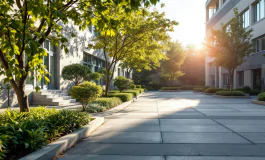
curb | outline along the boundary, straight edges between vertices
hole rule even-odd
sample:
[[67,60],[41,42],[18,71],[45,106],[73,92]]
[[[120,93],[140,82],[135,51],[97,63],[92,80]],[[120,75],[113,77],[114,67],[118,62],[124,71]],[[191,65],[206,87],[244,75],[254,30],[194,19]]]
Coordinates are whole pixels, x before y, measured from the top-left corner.
[[80,140],[88,136],[89,136],[90,133],[94,131],[104,123],[104,117],[93,117],[96,118],[87,125],[80,129],[74,132],[64,136],[53,142],[49,144],[41,149],[30,154],[26,156],[21,158],[20,160],[42,160],[53,159],[60,154],[70,148]]
[[254,104],[265,105],[265,101],[252,100],[253,105]]
[[252,97],[248,96],[225,96],[215,95],[216,98],[220,98],[229,99],[248,99]]

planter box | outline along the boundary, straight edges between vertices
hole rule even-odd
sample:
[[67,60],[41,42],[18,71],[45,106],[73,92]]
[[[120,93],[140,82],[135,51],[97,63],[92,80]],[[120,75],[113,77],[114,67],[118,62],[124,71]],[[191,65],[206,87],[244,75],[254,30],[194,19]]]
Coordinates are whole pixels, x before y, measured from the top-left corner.
[[41,149],[30,154],[26,156],[21,158],[20,160],[44,160],[53,159],[57,156],[73,146],[74,145],[80,140],[86,137],[91,133],[94,131],[104,123],[104,118],[102,117],[94,117],[96,118],[87,125],[80,129],[74,132],[64,136],[53,142],[49,144]]
[[247,99],[251,97],[249,96],[227,96],[215,95],[216,98],[222,98],[231,99],[229,98],[234,99]]
[[180,90],[159,90],[159,92],[180,92]]
[[254,104],[265,105],[265,101],[252,100],[253,105]]

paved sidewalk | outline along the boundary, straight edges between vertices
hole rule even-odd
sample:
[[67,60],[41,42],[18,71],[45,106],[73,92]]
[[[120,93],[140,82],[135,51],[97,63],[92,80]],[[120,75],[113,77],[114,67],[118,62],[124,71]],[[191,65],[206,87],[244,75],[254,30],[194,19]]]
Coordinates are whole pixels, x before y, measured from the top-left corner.
[[146,93],[135,102],[120,112],[107,117],[105,124],[87,138],[83,140],[74,147],[67,151],[60,159],[65,160],[70,160],[74,159],[79,160],[176,160],[265,160],[265,106],[259,105],[251,104],[251,99],[219,99],[212,96],[189,92],[168,93],[152,92]]

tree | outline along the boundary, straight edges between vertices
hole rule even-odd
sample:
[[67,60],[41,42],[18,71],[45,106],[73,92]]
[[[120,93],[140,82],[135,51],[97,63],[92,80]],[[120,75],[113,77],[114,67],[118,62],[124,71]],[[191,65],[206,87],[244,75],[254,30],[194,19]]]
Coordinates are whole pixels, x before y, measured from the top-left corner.
[[[133,57],[135,52],[139,51],[144,48],[140,46],[145,42],[152,44],[158,39],[168,39],[167,31],[173,31],[173,26],[177,24],[175,21],[171,21],[165,18],[165,13],[159,13],[158,11],[150,12],[144,9],[137,11],[131,12],[130,16],[126,16],[124,9],[119,9],[117,12],[117,8],[113,7],[112,16],[116,17],[119,21],[121,25],[111,34],[113,35],[109,35],[104,31],[100,31],[100,35],[95,37],[92,42],[89,46],[90,48],[99,49],[103,48],[103,52],[105,57],[106,79],[106,85],[105,96],[107,96],[110,82],[113,78],[114,70],[118,62],[122,62],[126,57]],[[110,61],[108,64],[108,57],[110,57]],[[109,73],[112,71],[112,74]]]
[[179,78],[180,81],[186,85],[204,85],[205,73],[205,57],[204,50],[203,48],[199,49],[198,49],[193,45],[188,45],[185,49],[187,53],[186,59],[185,59],[181,68],[182,68],[182,71],[186,74]]
[[182,45],[179,42],[175,41],[177,42],[172,42],[170,45],[170,49],[167,53],[168,60],[163,61],[162,64],[162,76],[167,78],[167,79],[171,81],[171,85],[173,86],[174,85],[174,81],[178,79],[180,77],[184,75],[184,74],[181,70],[181,66],[183,63],[186,57],[186,52]]
[[209,55],[215,58],[214,63],[223,67],[227,69],[229,73],[229,78],[230,90],[231,92],[233,88],[234,74],[235,69],[244,62],[246,56],[248,56],[253,50],[252,44],[250,42],[252,35],[252,29],[246,31],[244,27],[243,29],[243,21],[242,16],[238,14],[238,10],[234,8],[234,11],[235,17],[230,21],[228,25],[223,25],[221,30],[212,30],[212,36],[208,39],[207,44],[207,46],[209,50]]
[[72,65],[65,66],[62,70],[62,76],[64,80],[68,80],[73,82],[76,85],[80,84],[88,75],[89,73],[90,75],[91,71],[87,66],[80,64],[70,64]]
[[[70,20],[74,25],[78,25],[80,29],[85,29],[87,26],[92,24],[104,31],[109,35],[113,32],[114,29],[120,25],[116,18],[109,14],[110,8],[109,6],[115,5],[120,8],[123,8],[125,12],[129,14],[133,10],[137,10],[144,3],[145,7],[151,4],[156,4],[157,0],[127,0],[129,1],[113,0],[104,1],[98,0],[93,0],[89,1],[85,0],[40,0],[36,1],[22,0],[2,0],[0,6],[0,60],[1,64],[0,75],[3,75],[5,78],[4,82],[7,83],[9,81],[17,96],[19,106],[21,112],[30,111],[28,101],[28,97],[25,91],[26,80],[31,72],[31,78],[41,79],[44,77],[47,83],[49,81],[47,68],[43,63],[43,57],[47,56],[47,52],[42,46],[43,42],[48,38],[54,45],[59,46],[67,52],[67,40],[61,32],[63,27],[59,24],[67,24]],[[110,23],[112,24],[112,28],[105,26]]]

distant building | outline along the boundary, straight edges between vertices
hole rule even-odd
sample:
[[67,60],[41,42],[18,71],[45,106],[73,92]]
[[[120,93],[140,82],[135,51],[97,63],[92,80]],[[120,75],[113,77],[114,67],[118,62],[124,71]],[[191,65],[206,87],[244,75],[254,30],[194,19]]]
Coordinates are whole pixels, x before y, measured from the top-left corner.
[[[234,79],[234,88],[238,88],[244,86],[248,86],[252,88],[258,88],[256,89],[264,88],[265,68],[265,55],[264,57],[265,49],[265,0],[208,0],[206,3],[206,37],[209,37],[211,34],[211,28],[216,29],[221,29],[221,24],[228,24],[230,20],[234,17],[234,13],[233,8],[238,8],[238,10],[243,19],[243,25],[247,31],[252,28],[254,30],[252,39],[250,43],[253,43],[255,50],[256,51],[246,58],[246,61],[240,66],[235,70]],[[214,86],[220,88],[225,88],[229,86],[229,80],[228,71],[221,67],[217,67],[213,65],[213,58],[207,56],[205,64],[206,71],[205,72],[205,84],[209,86]]]

